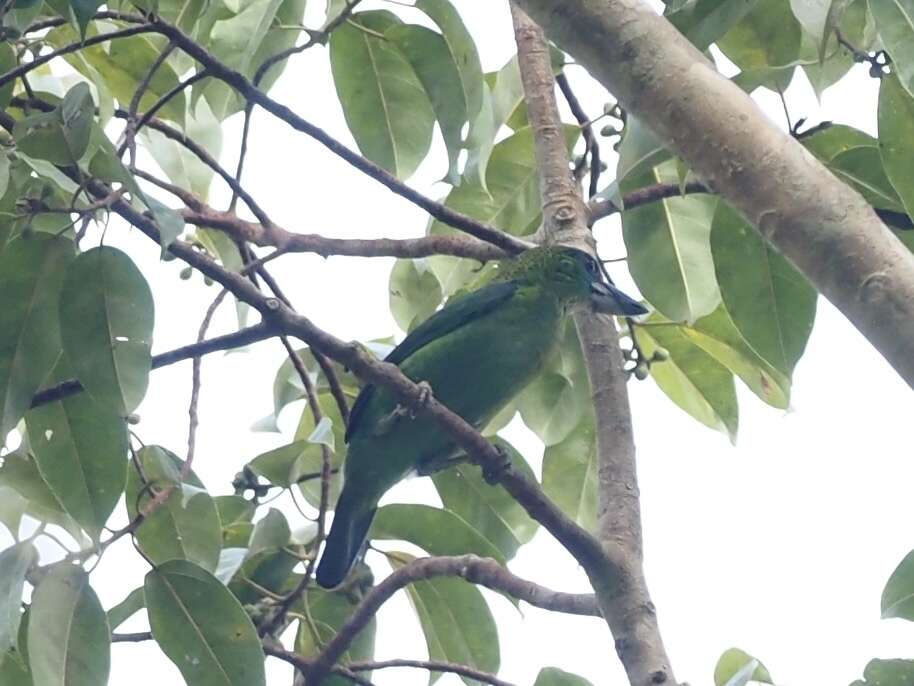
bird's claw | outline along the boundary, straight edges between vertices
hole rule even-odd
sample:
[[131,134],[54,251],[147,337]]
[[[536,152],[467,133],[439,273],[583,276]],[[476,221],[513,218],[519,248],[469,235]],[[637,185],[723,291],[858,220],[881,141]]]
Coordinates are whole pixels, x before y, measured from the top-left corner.
[[486,464],[482,469],[482,474],[486,483],[490,485],[497,485],[505,474],[511,469],[512,463],[509,454],[500,446],[493,443],[493,447],[498,454],[500,458],[497,463],[491,464]]
[[417,396],[409,411],[409,419],[415,419],[417,414],[418,410],[428,404],[432,397],[432,386],[426,381],[421,381],[416,384],[419,389]]

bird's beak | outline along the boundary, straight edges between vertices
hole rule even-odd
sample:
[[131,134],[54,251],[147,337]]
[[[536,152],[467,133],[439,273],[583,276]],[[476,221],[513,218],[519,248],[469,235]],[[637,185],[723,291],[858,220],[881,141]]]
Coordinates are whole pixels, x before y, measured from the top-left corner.
[[644,314],[648,311],[643,305],[619,290],[615,286],[599,281],[592,281],[590,287],[590,300],[595,310],[602,313],[631,316]]

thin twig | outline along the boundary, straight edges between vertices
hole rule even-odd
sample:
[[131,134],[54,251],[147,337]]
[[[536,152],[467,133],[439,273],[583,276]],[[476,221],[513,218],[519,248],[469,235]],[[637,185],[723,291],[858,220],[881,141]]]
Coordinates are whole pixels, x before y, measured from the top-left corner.
[[127,120],[125,131],[125,140],[116,153],[120,159],[126,150],[130,150],[129,167],[136,167],[136,148],[135,137],[139,128],[137,124],[137,115],[142,98],[149,87],[156,72],[176,48],[174,41],[170,41],[164,49],[158,55],[135,90],[128,107]]
[[371,671],[380,669],[404,667],[416,668],[441,673],[450,673],[476,680],[494,686],[514,686],[508,682],[499,679],[496,675],[461,664],[443,661],[400,659],[392,659],[383,661],[364,661],[347,663],[345,667],[355,672],[364,671]]
[[573,115],[578,122],[586,145],[585,154],[590,153],[590,171],[588,197],[592,198],[598,193],[598,181],[602,170],[602,166],[599,142],[593,131],[592,122],[587,116],[581,104],[572,89],[566,75],[562,72],[557,75],[555,79]]
[[[192,383],[191,396],[188,411],[189,422],[188,429],[187,454],[186,459],[182,467],[182,481],[190,474],[195,453],[196,439],[196,431],[199,423],[198,412],[199,397],[201,386],[201,379],[202,353],[192,357]],[[198,331],[197,344],[201,344],[205,339],[206,333],[216,311],[229,292],[223,287],[206,311],[205,315]]]

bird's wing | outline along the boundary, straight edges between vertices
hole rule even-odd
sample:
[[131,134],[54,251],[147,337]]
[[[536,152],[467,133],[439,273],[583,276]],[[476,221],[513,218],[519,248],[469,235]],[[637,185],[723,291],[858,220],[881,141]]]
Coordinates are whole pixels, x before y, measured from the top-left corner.
[[[511,297],[519,285],[511,280],[491,284],[462,297],[433,314],[415,329],[392,351],[386,356],[385,361],[398,365],[429,343],[487,314]],[[362,389],[351,409],[345,439],[347,443],[356,428],[375,386],[369,384]]]

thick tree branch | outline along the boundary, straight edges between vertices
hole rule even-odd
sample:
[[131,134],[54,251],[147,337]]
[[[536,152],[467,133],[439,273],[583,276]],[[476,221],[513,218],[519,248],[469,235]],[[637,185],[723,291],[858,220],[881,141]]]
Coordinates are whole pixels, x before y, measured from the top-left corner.
[[310,673],[314,675],[325,673],[333,664],[343,656],[353,640],[388,599],[411,583],[440,576],[456,576],[499,592],[503,592],[545,609],[578,614],[597,614],[593,596],[559,593],[542,587],[517,577],[493,560],[471,555],[462,556],[420,558],[410,562],[396,570],[369,591],[334,637],[329,641],[320,655],[311,662]]
[[836,178],[798,142],[777,128],[742,89],[718,73],[712,64],[669,23],[642,0],[517,0],[559,47],[567,51],[694,170],[705,183],[741,212],[771,244],[802,270],[818,290],[836,305],[882,354],[910,386],[914,387],[914,255],[882,224],[861,196]]
[[[587,571],[603,614],[615,639],[615,646],[632,686],[648,686],[674,681],[644,577],[642,565],[642,537],[632,424],[621,354],[616,330],[610,318],[581,306],[574,317],[591,385],[595,417],[598,469],[599,537],[605,551],[617,564],[617,574],[610,578]],[[541,29],[522,11],[512,5],[519,64],[534,140],[544,206],[544,234],[549,241],[580,246],[594,254],[592,237],[587,225],[588,213],[570,173],[566,149],[560,135],[561,127],[547,42]]]

